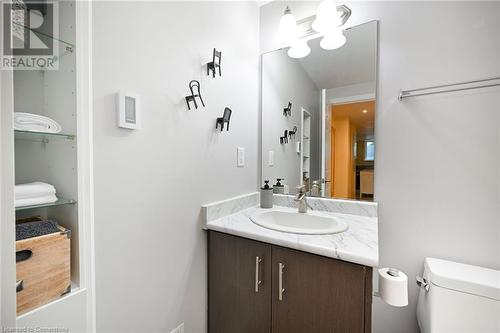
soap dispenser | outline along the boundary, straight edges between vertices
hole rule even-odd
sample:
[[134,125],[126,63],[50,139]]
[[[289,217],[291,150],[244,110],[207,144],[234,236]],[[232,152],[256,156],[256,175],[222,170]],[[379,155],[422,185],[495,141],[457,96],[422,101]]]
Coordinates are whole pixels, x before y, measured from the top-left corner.
[[277,181],[275,185],[274,186],[273,193],[278,194],[284,194],[285,192],[285,186],[280,182],[285,179],[281,178],[277,178]]
[[272,208],[273,206],[273,188],[269,186],[269,180],[264,180],[265,185],[261,188],[260,193],[260,207],[263,208]]

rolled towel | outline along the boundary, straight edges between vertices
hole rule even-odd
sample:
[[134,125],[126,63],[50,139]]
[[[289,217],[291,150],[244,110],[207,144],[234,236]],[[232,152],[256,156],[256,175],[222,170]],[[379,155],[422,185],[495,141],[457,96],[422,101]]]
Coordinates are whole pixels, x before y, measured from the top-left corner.
[[53,194],[49,195],[31,198],[17,199],[15,199],[15,207],[22,207],[36,205],[40,205],[50,203],[52,203],[58,200],[56,196]]
[[59,123],[50,118],[43,116],[35,114],[19,112],[14,112],[14,129],[17,130],[29,131],[38,132],[57,133],[61,132],[61,127]]
[[33,183],[20,184],[15,186],[15,199],[17,200],[37,198],[51,196],[56,194],[56,190],[54,186],[50,184],[42,182],[31,182]]

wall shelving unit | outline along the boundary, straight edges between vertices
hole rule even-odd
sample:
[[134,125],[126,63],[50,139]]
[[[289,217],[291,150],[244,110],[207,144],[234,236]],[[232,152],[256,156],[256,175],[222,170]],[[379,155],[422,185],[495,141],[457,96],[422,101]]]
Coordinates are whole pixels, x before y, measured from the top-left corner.
[[[52,38],[59,47],[58,70],[15,71],[0,74],[1,80],[2,112],[0,124],[2,131],[1,150],[2,164],[15,166],[12,171],[5,167],[2,171],[2,191],[0,211],[4,224],[0,233],[2,249],[0,253],[1,264],[0,293],[2,304],[0,319],[3,327],[56,327],[85,332],[95,331],[95,317],[93,235],[92,107],[91,52],[91,2],[70,0],[57,2],[59,9],[59,35],[57,39],[49,35],[43,35],[41,39]],[[24,313],[16,314],[15,271],[15,240],[12,236],[15,229],[15,219],[36,216],[56,219],[60,225],[71,230],[71,291],[55,300]],[[14,192],[10,185],[39,181],[55,185],[58,201],[49,204],[14,207]],[[63,128],[63,133],[50,133],[14,130],[12,126],[13,112],[29,112],[49,117],[57,121]]]
[[[310,176],[310,148],[311,144],[310,140],[311,132],[311,122],[312,118],[311,114],[305,109],[301,107],[301,148],[300,153],[301,157],[300,164],[300,184],[306,185],[306,190],[309,191]],[[307,177],[309,181],[305,181]]]

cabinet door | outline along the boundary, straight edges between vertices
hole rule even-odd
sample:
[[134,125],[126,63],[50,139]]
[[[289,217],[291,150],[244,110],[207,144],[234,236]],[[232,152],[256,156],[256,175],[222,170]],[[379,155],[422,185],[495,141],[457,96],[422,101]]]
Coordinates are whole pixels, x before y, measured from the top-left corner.
[[[272,333],[306,333],[357,332],[371,332],[371,268],[279,247],[273,246],[272,251],[273,276],[272,315]],[[284,266],[280,275],[280,264]],[[283,291],[280,299],[280,285]],[[368,293],[370,294],[367,302],[365,302]]]
[[209,231],[208,257],[209,313],[209,333],[271,333],[271,246],[263,243],[212,231]]

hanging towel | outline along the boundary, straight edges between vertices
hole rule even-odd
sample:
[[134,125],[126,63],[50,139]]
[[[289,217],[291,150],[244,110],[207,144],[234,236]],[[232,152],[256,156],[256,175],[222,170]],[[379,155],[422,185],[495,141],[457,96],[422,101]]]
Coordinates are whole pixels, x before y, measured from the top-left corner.
[[14,129],[17,130],[40,132],[57,133],[61,132],[61,126],[57,122],[50,118],[43,116],[35,114],[19,112],[14,112]]

